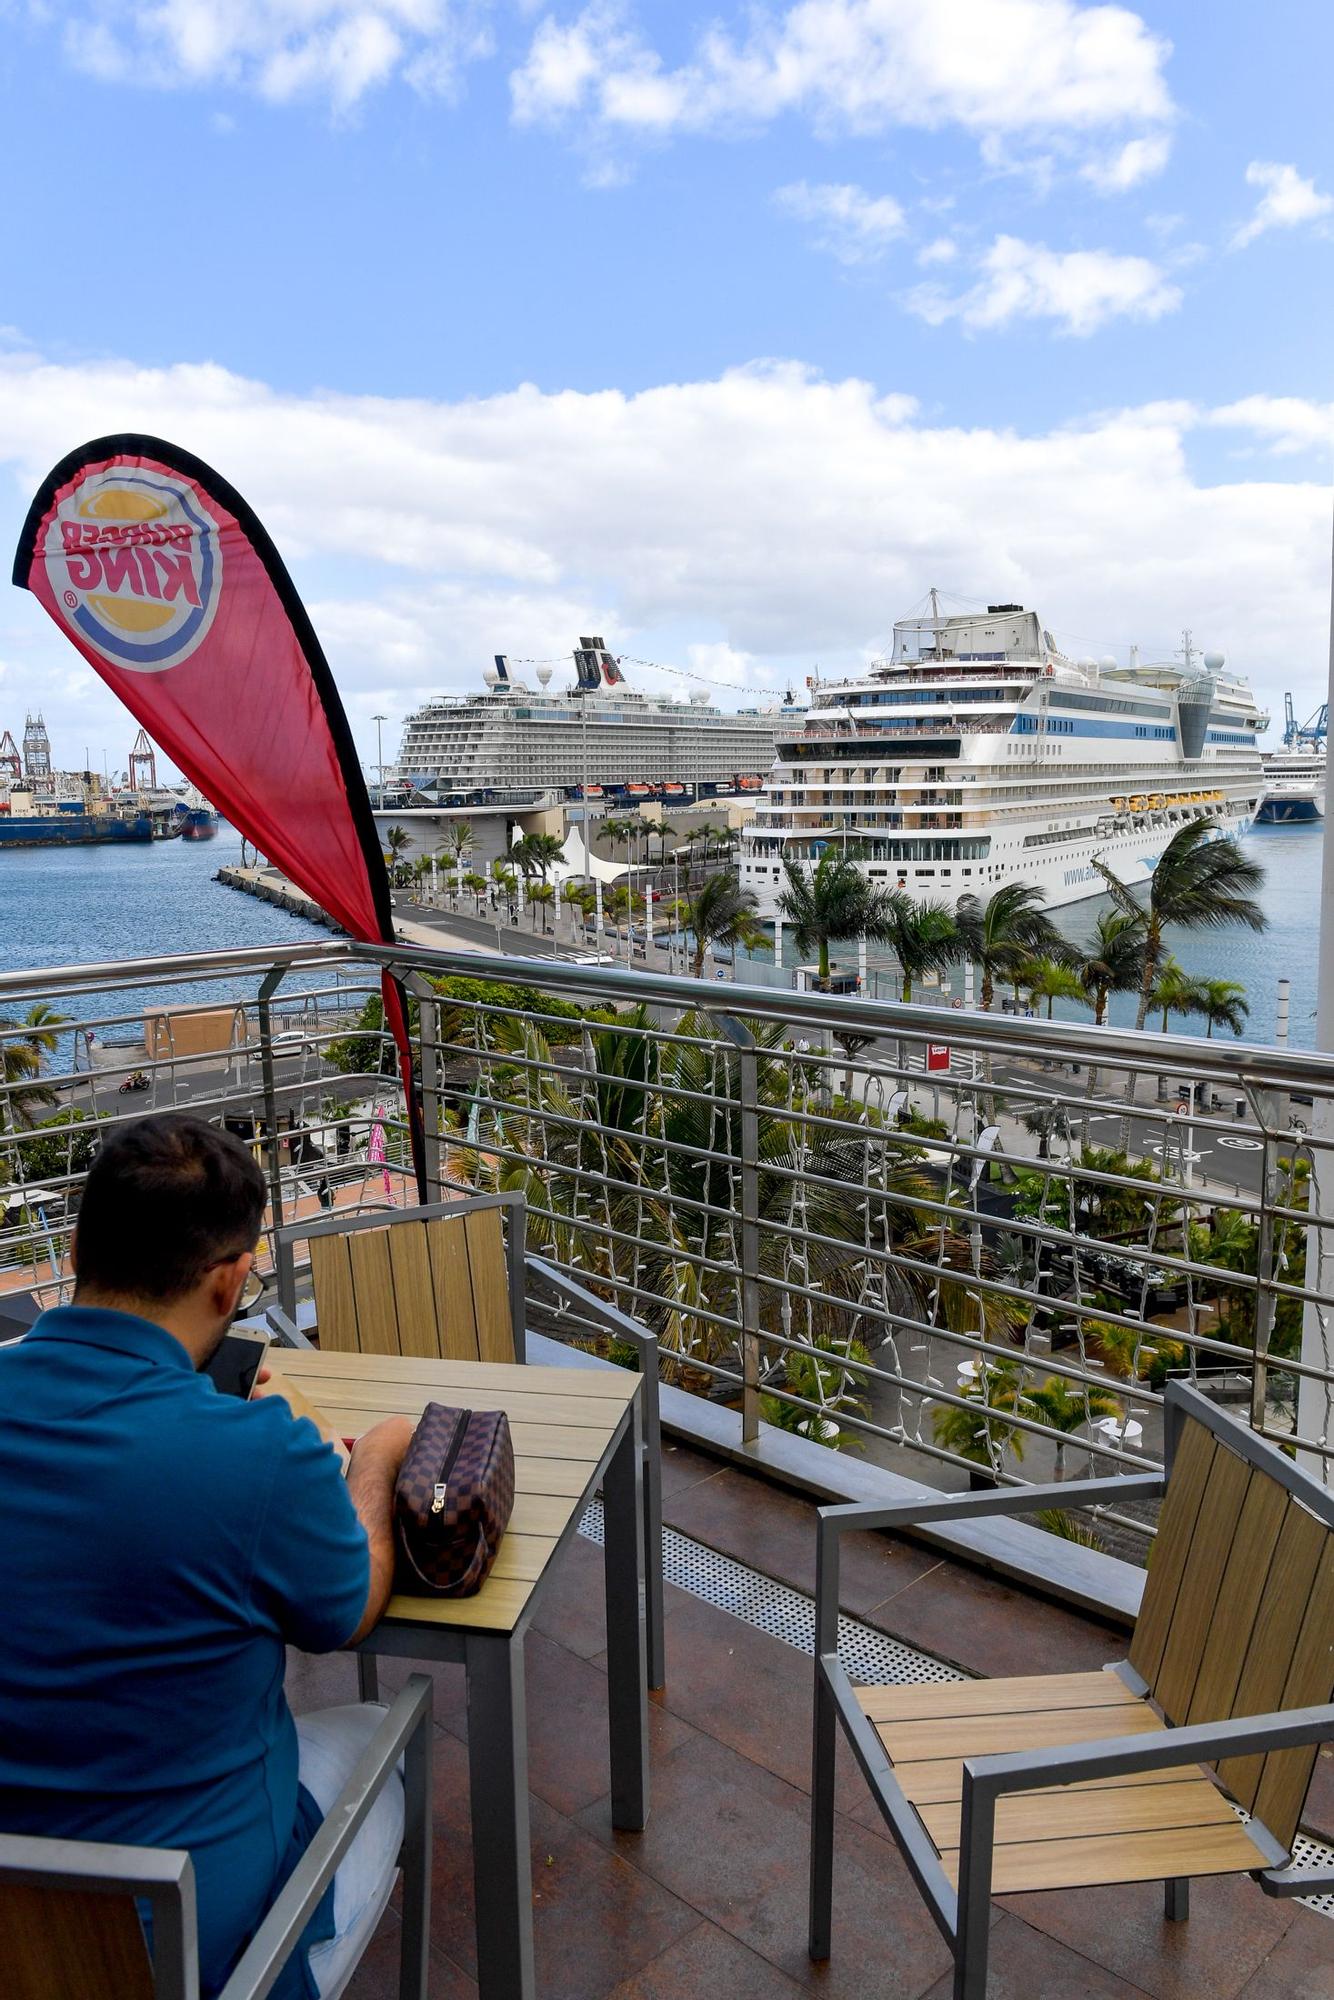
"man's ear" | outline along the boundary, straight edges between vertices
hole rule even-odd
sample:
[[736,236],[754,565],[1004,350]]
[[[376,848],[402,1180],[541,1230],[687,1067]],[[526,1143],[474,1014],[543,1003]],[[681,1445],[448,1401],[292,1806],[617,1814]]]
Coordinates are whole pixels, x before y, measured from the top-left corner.
[[210,1274],[209,1302],[219,1318],[230,1319],[237,1310],[242,1289],[255,1260],[253,1252],[248,1251],[227,1262],[216,1266]]

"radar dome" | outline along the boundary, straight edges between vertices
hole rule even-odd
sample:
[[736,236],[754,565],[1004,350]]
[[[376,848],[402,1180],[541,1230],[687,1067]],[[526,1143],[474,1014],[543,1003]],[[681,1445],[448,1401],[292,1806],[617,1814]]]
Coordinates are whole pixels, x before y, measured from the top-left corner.
[[710,697],[708,693],[702,690],[692,691],[690,698],[691,704],[700,706],[708,705],[710,701]]
[[541,687],[546,689],[552,678],[553,670],[550,665],[542,665],[537,668],[536,676]]
[[1084,656],[1079,659],[1078,664],[1082,669],[1091,670],[1095,668],[1097,663],[1092,656]]
[[501,676],[495,665],[484,668],[482,676],[485,685],[493,688],[501,684]]
[[1203,654],[1203,665],[1207,671],[1216,672],[1222,669],[1225,663],[1225,657],[1221,652],[1211,651]]
[[1108,670],[1116,668],[1118,664],[1115,655],[1107,654],[1102,657],[1100,664],[1103,669]]

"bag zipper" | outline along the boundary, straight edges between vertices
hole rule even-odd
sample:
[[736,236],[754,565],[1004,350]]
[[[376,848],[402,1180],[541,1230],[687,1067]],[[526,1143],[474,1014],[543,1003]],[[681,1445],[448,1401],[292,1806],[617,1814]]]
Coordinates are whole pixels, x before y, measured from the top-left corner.
[[460,1415],[460,1419],[441,1467],[438,1481],[434,1486],[434,1495],[431,1512],[437,1515],[443,1511],[447,1490],[447,1480],[459,1453],[473,1412],[465,1409]]

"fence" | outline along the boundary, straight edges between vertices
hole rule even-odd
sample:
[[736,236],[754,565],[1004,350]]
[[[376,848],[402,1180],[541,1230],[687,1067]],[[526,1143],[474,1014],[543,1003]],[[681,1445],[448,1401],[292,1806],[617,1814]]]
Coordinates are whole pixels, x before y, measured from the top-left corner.
[[[408,1198],[403,1113],[376,998],[380,963],[392,960],[410,987],[432,1190],[509,1187],[525,1192],[531,1243],[657,1330],[674,1380],[738,1407],[750,1438],[763,1420],[936,1478],[1045,1479],[1064,1470],[1138,1468],[1161,1450],[1160,1389],[1167,1372],[1184,1369],[1331,1478],[1334,1271],[1329,1157],[1334,1060],[1295,1052],[759,987],[721,986],[638,970],[332,944],[9,976],[0,981],[0,1049],[29,1051],[3,1085],[0,1284],[27,1281],[55,1297],[67,1285],[64,1245],[97,1131],[169,1103],[231,1122],[259,1147],[281,1219]],[[189,1021],[231,1009],[228,1045],[196,1049]],[[27,1015],[39,1005],[79,1014],[47,1047]],[[290,1301],[303,1277],[295,1262],[272,1274]],[[148,1091],[120,1094],[129,1066],[149,1075]],[[1125,1531],[1146,1531],[1133,1508],[1108,1518]],[[115,1035],[138,1038],[122,1065]]]

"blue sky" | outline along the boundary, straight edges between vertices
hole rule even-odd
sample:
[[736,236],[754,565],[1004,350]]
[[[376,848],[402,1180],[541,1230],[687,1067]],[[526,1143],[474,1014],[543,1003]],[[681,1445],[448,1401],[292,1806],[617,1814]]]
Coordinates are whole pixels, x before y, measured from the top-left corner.
[[[1328,601],[1331,263],[1334,187],[1325,81],[1334,66],[1334,11],[1296,4],[1081,6],[1070,0],[771,0],[767,7],[447,0],[73,0],[65,8],[0,0],[5,345],[0,350],[0,537],[12,544],[29,491],[50,462],[81,437],[131,424],[177,437],[239,483],[275,530],[315,614],[365,748],[377,706],[397,717],[427,690],[471,685],[489,653],[565,654],[580,630],[603,629],[614,648],[751,690],[859,663],[933,582],[971,599],[1023,596],[1074,651],[1167,650],[1187,623],[1278,703],[1289,685],[1307,708],[1322,694]],[[0,728],[41,704],[57,736],[115,745],[126,732],[113,704],[28,600],[0,605]]]

